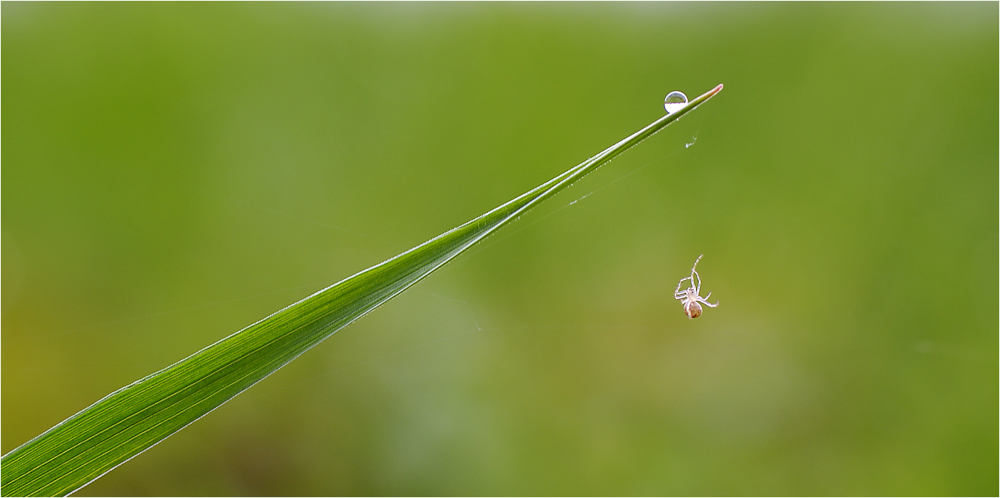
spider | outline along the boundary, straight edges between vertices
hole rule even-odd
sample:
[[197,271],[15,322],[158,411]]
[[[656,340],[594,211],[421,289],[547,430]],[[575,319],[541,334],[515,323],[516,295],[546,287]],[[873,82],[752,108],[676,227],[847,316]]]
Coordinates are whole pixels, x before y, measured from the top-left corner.
[[[701,316],[702,310],[701,303],[713,308],[717,306],[719,302],[712,304],[707,300],[711,293],[704,297],[700,297],[701,280],[695,268],[703,255],[700,255],[696,260],[692,268],[690,277],[686,277],[680,280],[675,291],[675,299],[681,300],[685,314],[691,319]],[[690,285],[687,289],[681,290],[682,283],[687,280],[690,280]]]

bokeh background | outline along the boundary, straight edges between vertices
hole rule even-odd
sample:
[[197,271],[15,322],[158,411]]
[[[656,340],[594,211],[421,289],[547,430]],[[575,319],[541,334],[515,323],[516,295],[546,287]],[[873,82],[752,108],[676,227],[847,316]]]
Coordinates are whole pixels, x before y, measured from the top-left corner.
[[[412,247],[527,191],[661,116],[663,95],[674,89],[697,95],[722,82],[727,86],[714,100],[514,223],[429,278],[196,423],[88,486],[79,495],[997,495],[998,485],[998,3],[795,4],[652,3],[630,4],[115,4],[2,3],[2,452],[7,452],[108,393],[167,365],[331,283]],[[687,320],[671,291],[701,253],[704,288],[722,303],[696,321]]]

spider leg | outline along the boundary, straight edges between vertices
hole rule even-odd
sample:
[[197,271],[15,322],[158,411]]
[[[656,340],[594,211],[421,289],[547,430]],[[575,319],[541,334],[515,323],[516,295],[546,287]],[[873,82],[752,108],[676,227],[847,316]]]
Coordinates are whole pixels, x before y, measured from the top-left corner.
[[677,287],[675,291],[675,295],[676,294],[679,292],[681,292],[681,286],[685,280],[690,280],[690,277],[685,277],[680,280]]
[[707,296],[704,298],[698,295],[697,300],[700,302],[708,306],[713,308],[717,307],[719,303],[718,302],[714,304],[711,303],[707,301]]
[[702,253],[696,260],[692,268],[692,286],[695,282],[694,277],[698,276],[698,282],[696,286],[695,284],[696,293],[700,295],[700,290],[701,284],[700,275],[696,271],[696,267],[703,255]]

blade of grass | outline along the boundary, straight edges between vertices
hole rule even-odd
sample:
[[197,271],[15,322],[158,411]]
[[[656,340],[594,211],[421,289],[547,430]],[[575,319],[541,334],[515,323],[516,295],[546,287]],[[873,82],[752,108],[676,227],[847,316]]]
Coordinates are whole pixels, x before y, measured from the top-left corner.
[[551,180],[481,216],[382,263],[343,280],[281,310],[164,369],[116,391],[3,456],[0,462],[0,495],[9,496],[65,495],[73,492],[197,420],[344,327],[400,293],[527,210],[560,191],[708,100],[722,89],[721,84],[674,113],[663,116],[641,130]]

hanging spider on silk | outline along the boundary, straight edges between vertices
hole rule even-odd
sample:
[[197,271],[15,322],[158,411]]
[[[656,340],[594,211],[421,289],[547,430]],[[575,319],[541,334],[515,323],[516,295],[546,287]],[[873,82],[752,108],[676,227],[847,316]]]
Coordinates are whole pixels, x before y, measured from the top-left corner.
[[[700,277],[695,268],[703,255],[700,255],[696,260],[692,268],[690,277],[686,277],[680,280],[675,291],[675,299],[681,300],[685,314],[691,319],[701,316],[703,309],[699,303],[702,303],[714,309],[719,303],[712,304],[707,300],[711,293],[704,297],[700,297],[701,281]],[[680,289],[684,281],[690,281],[690,286],[683,290]]]

